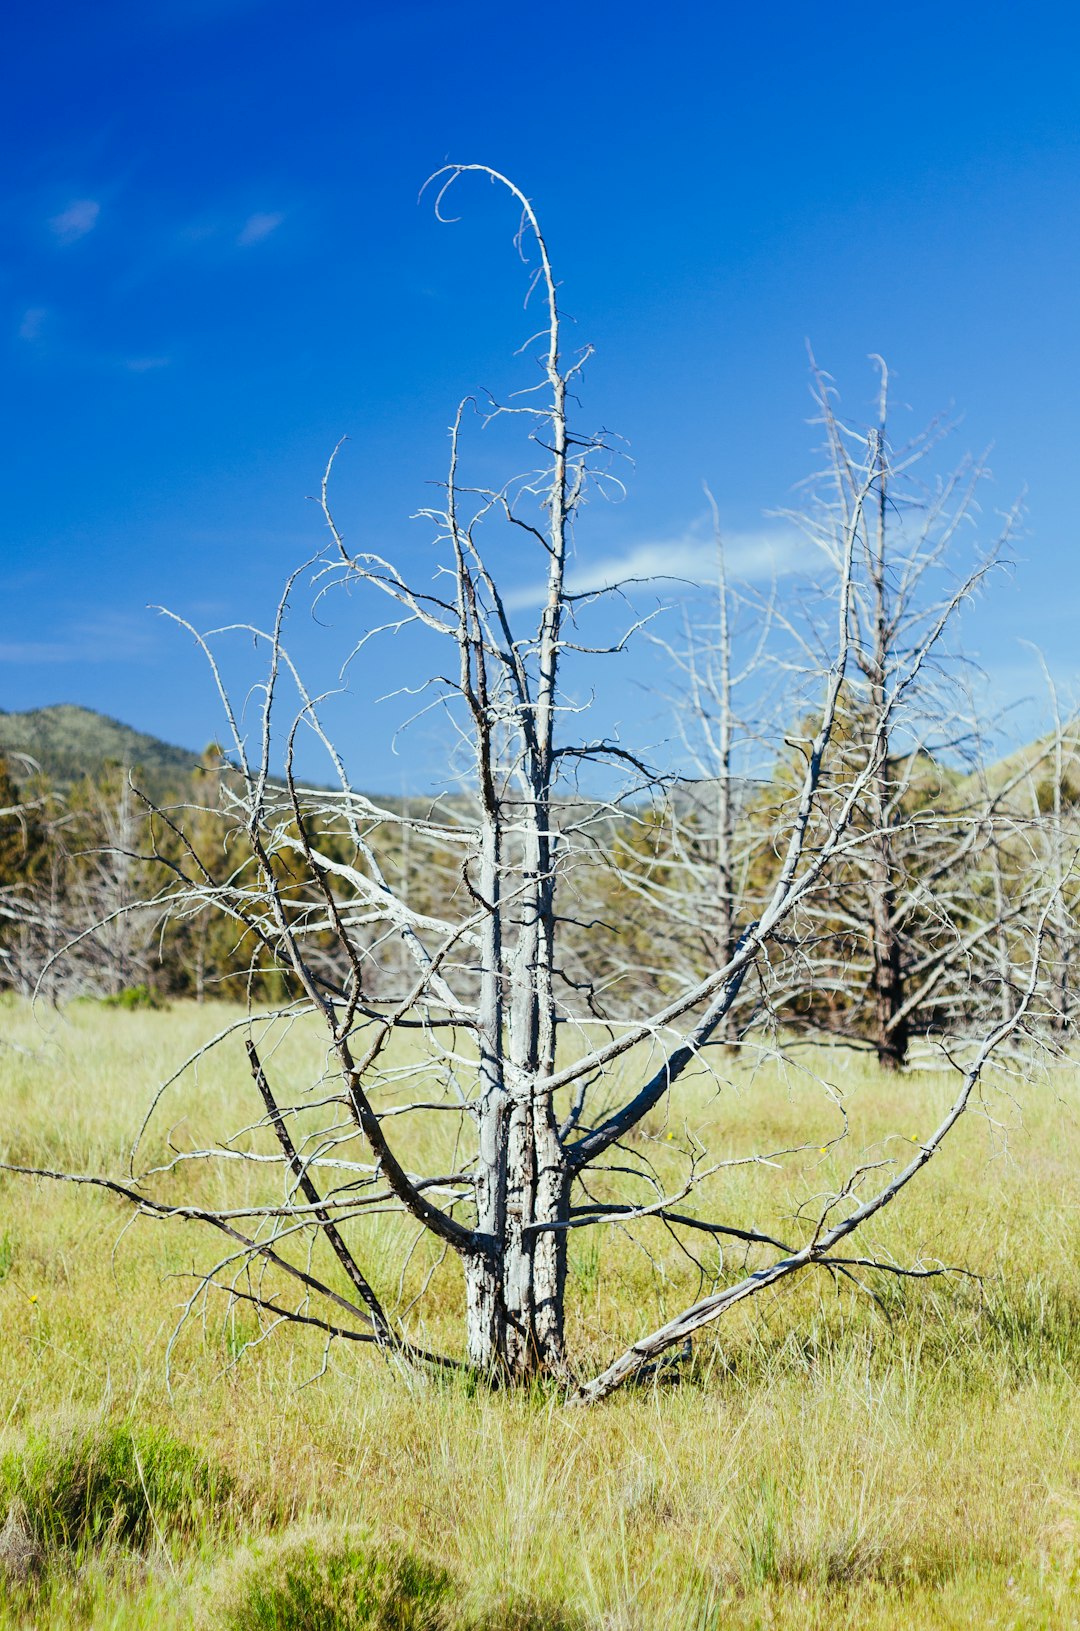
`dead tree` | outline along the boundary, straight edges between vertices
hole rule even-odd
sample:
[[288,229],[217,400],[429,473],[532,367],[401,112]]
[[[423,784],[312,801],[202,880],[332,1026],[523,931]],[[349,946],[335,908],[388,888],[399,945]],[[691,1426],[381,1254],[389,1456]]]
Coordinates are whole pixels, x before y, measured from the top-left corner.
[[[462,175],[475,172],[507,191],[521,211],[518,246],[533,257],[545,305],[539,384],[489,412],[529,431],[531,466],[498,487],[470,485],[461,470],[467,410],[452,425],[448,476],[440,505],[430,511],[441,553],[434,577],[409,583],[390,560],[350,545],[331,514],[326,473],[321,500],[330,536],[320,593],[341,582],[365,603],[389,602],[389,618],[361,634],[360,645],[406,625],[450,655],[432,659],[429,701],[444,712],[455,782],[427,808],[380,806],[354,790],[283,639],[294,580],[262,639],[268,655],[257,741],[251,750],[219,679],[237,768],[226,818],[244,828],[243,854],[223,874],[181,829],[169,882],[156,903],[225,914],[252,949],[253,966],[272,967],[287,982],[277,1021],[306,1017],[325,1045],[325,1070],[303,1092],[270,1054],[276,1015],[254,1010],[230,1029],[244,1036],[258,1118],[277,1154],[251,1148],[232,1128],[216,1145],[176,1152],[163,1170],[114,1177],[66,1175],[99,1184],[154,1218],[199,1219],[224,1241],[224,1256],[198,1277],[189,1309],[214,1287],[255,1306],[266,1325],[290,1320],[416,1363],[466,1366],[496,1383],[546,1376],[563,1382],[583,1401],[602,1397],[737,1301],[812,1265],[843,1271],[872,1257],[851,1255],[850,1237],[906,1187],[941,1146],[969,1101],[989,1056],[1018,1032],[1037,993],[1040,930],[1032,931],[1031,974],[1007,1018],[973,1042],[953,1110],[874,1198],[860,1201],[861,1166],[824,1203],[802,1244],[788,1245],[735,1220],[697,1219],[680,1202],[726,1162],[695,1158],[675,1193],[659,1187],[654,1172],[623,1152],[651,1114],[708,1069],[710,1044],[722,1031],[749,974],[778,949],[798,912],[831,890],[836,870],[879,838],[856,818],[873,804],[883,743],[947,622],[946,612],[895,663],[870,745],[837,760],[836,730],[860,647],[861,599],[873,588],[864,539],[880,481],[873,456],[845,487],[845,524],[835,559],[832,641],[819,673],[817,724],[787,806],[779,858],[761,907],[739,918],[713,965],[645,1016],[620,1017],[617,1003],[582,967],[589,934],[575,925],[573,957],[566,953],[576,880],[621,804],[581,796],[576,778],[582,764],[624,774],[631,801],[656,791],[655,777],[618,741],[568,736],[582,709],[562,680],[566,657],[596,649],[586,629],[591,596],[575,594],[566,577],[572,534],[587,493],[607,478],[605,439],[570,422],[571,392],[587,356],[564,356],[558,287],[533,205],[510,180],[484,166],[453,166],[438,175],[438,204]],[[572,1230],[656,1219],[665,1227],[733,1238],[764,1254],[766,1266],[643,1337],[591,1382],[566,1351],[567,1240]],[[464,1339],[458,1352],[433,1353],[363,1261],[364,1220],[393,1212],[463,1268]],[[216,1208],[169,1199],[167,1175],[186,1164],[262,1162],[281,1189],[265,1201]],[[536,622],[524,628],[509,607],[493,563],[500,533],[542,566],[543,592]],[[453,1156],[433,1170],[412,1170],[398,1131],[412,1117],[449,1118]],[[456,884],[449,896],[423,900],[394,886],[387,853],[399,857],[407,833],[415,878],[427,857]],[[333,793],[302,786],[294,773],[294,747],[300,730],[316,736],[337,776]],[[595,1179],[614,1164],[628,1166],[637,1198],[613,1204],[596,1199]],[[297,700],[284,716],[284,778],[274,779],[275,732],[290,687]],[[209,638],[196,637],[219,675]],[[821,821],[823,787],[829,787],[828,821]]]
[[[662,800],[626,817],[617,843],[608,846],[608,863],[617,891],[636,901],[636,913],[669,985],[702,977],[734,956],[743,925],[760,909],[764,854],[773,834],[752,815],[756,781],[775,749],[776,732],[769,719],[772,702],[768,656],[776,589],[762,596],[730,576],[717,502],[706,485],[713,535],[715,573],[683,601],[678,632],[670,635],[654,626],[645,635],[662,655],[672,682],[665,696],[675,728],[675,748],[681,763]],[[757,999],[746,989],[721,1026],[722,1039],[732,1043],[757,1009]],[[626,981],[633,982],[635,947],[623,931],[616,938],[613,960],[624,963]],[[613,902],[601,883],[596,906],[601,918]]]
[[[884,1069],[903,1067],[913,1038],[966,1025],[973,972],[989,957],[1000,926],[995,905],[971,889],[971,879],[988,852],[1004,843],[1013,823],[1006,799],[985,795],[972,760],[981,724],[966,708],[965,663],[951,636],[957,610],[978,591],[1016,526],[1017,510],[1007,513],[993,542],[959,571],[952,565],[965,531],[974,528],[978,492],[987,474],[984,461],[972,459],[924,483],[917,478],[947,429],[936,424],[905,446],[894,447],[888,432],[888,371],[878,358],[880,376],[877,423],[863,431],[841,421],[831,381],[814,365],[814,396],[826,438],[827,468],[810,484],[807,507],[784,512],[835,570],[854,530],[859,567],[850,602],[850,661],[834,763],[835,791],[823,787],[822,816],[844,802],[853,772],[866,767],[866,785],[852,820],[863,836],[834,875],[833,887],[801,915],[803,998],[790,991],[779,998],[811,1021],[868,1041]],[[780,618],[800,639],[812,674],[822,661],[822,638]]]
[[[22,994],[54,1002],[89,993],[100,994],[106,987],[102,981],[100,948],[81,938],[80,929],[101,915],[81,887],[76,891],[71,841],[75,819],[68,803],[41,774],[38,764],[24,755],[14,755],[21,778],[17,784],[0,761],[0,915],[0,983]],[[66,946],[70,954],[59,960]]]
[[1077,952],[1076,910],[1080,892],[1080,719],[1063,712],[1058,688],[1041,653],[1039,658],[1050,706],[1051,729],[1006,780],[1009,793],[1020,782],[1028,804],[1030,837],[1012,870],[1012,897],[1020,899],[1036,877],[1053,902],[1048,922],[1047,945],[1048,982],[1050,987],[1049,1022],[1054,1033],[1064,1039],[1075,1026],[1074,968]]

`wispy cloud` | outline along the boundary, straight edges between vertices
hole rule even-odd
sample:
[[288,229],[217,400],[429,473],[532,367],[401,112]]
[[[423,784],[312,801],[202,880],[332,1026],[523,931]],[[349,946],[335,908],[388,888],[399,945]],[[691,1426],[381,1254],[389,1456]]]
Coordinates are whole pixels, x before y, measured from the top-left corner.
[[250,251],[268,242],[295,213],[290,209],[244,213],[244,202],[234,200],[211,207],[205,214],[183,221],[160,224],[156,234],[146,236],[116,285],[125,294],[167,275],[178,262],[184,262],[204,273],[212,273],[229,263],[241,261]]
[[[716,549],[706,521],[702,519],[675,536],[632,544],[624,552],[589,562],[581,561],[568,573],[567,584],[571,594],[591,594],[622,584],[643,582],[691,593],[695,586],[716,581]],[[759,582],[796,571],[807,561],[808,545],[793,528],[781,526],[729,533],[723,537],[727,575],[748,582]],[[523,610],[543,603],[547,587],[540,582],[513,589],[505,598],[509,609]]]
[[256,212],[248,217],[237,237],[236,243],[241,247],[248,247],[263,241],[279,228],[285,218],[283,213]]
[[161,369],[169,366],[170,358],[163,356],[145,356],[125,359],[124,366],[129,372],[138,373],[144,373]]
[[113,611],[102,611],[70,624],[58,637],[47,640],[0,640],[0,663],[51,665],[140,660],[150,654],[155,644],[152,620],[145,614],[139,615]]
[[47,315],[46,307],[29,307],[24,312],[18,328],[18,335],[21,340],[32,342],[40,338]]
[[100,202],[90,199],[81,199],[73,202],[64,210],[50,219],[49,225],[55,237],[60,243],[65,245],[73,243],[90,233],[97,224],[100,213]]
[[70,661],[82,655],[60,642],[0,642],[0,663],[27,664],[52,664]]

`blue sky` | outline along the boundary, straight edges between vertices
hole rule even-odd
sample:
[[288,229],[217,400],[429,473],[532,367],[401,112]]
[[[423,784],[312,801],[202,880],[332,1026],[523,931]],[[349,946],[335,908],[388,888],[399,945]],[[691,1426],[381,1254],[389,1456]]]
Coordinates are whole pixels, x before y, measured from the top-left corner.
[[[1012,577],[1000,578],[968,621],[965,639],[989,669],[995,698],[1018,698],[1038,683],[1022,638],[1038,641],[1066,687],[1076,676],[1080,321],[1080,20],[1066,5],[615,5],[603,0],[564,15],[503,5],[257,0],[107,0],[22,9],[9,24],[0,98],[6,161],[0,192],[0,335],[3,415],[0,708],[78,701],[195,748],[220,729],[215,701],[190,641],[145,608],[160,602],[204,625],[267,616],[284,575],[323,542],[312,494],[333,444],[347,434],[335,494],[348,535],[426,571],[428,533],[408,516],[432,499],[455,402],[476,387],[505,392],[524,381],[515,350],[531,331],[508,203],[477,183],[458,196],[455,226],[438,225],[418,187],[445,160],[488,162],[513,175],[537,204],[553,249],[574,334],[597,347],[583,386],[587,418],[626,437],[634,462],[624,503],[593,508],[580,540],[582,574],[603,563],[691,559],[702,533],[702,479],[715,490],[726,528],[748,557],[814,461],[804,344],[808,338],[857,415],[874,395],[868,353],[885,354],[913,430],[940,408],[963,414],[955,451],[993,446],[990,510],[1028,487],[1027,527]],[[441,753],[428,726],[390,748],[400,704],[370,705],[413,674],[418,652],[402,640],[359,662],[334,719],[356,780],[386,790],[428,779]],[[321,685],[362,628],[364,608],[341,602],[318,624],[300,607],[290,644]],[[603,682],[628,737],[646,704],[630,657]],[[475,469],[490,470],[496,451],[478,446]],[[229,675],[255,677],[237,650]]]

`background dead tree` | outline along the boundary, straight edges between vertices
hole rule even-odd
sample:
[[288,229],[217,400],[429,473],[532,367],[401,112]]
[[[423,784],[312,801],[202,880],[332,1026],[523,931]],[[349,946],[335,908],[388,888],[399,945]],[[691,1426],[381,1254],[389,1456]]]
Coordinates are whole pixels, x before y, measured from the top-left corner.
[[[763,904],[764,860],[773,834],[752,810],[757,783],[775,751],[776,728],[771,716],[769,648],[776,588],[763,597],[730,577],[717,502],[706,486],[712,524],[714,575],[682,602],[678,633],[668,635],[655,623],[645,634],[662,655],[672,683],[665,695],[673,723],[680,766],[660,798],[625,816],[606,847],[607,868],[596,894],[597,915],[613,922],[611,953],[614,977],[640,986],[643,969],[652,967],[654,977],[642,991],[643,1004],[731,960],[742,929]],[[719,1028],[724,1042],[734,1042],[759,1007],[755,981],[748,983]]]
[[25,755],[17,755],[14,767],[0,757],[0,978],[5,986],[26,994],[32,991],[37,969],[30,973],[32,958],[31,947],[37,931],[39,914],[33,898],[33,879],[39,869],[44,848],[42,816],[43,800],[23,792],[10,771],[16,768],[24,779],[38,768]]
[[141,903],[146,888],[145,835],[145,806],[129,777],[120,770],[101,783],[88,783],[69,798],[70,825],[66,830],[66,859],[72,877],[68,889],[68,910],[79,924],[95,924],[94,932],[81,943],[83,960],[97,990],[112,997],[148,980],[152,968],[153,922]]
[[[906,1063],[913,1038],[962,1031],[971,1019],[972,977],[993,967],[995,937],[1018,907],[971,885],[1013,831],[1016,817],[1002,788],[992,795],[976,772],[975,750],[985,724],[969,711],[964,662],[953,639],[957,613],[1000,558],[1018,517],[1015,510],[1005,516],[995,541],[984,551],[965,549],[965,534],[973,532],[986,465],[969,458],[940,478],[918,479],[948,427],[935,426],[898,448],[889,437],[887,372],[881,359],[877,423],[864,431],[841,420],[831,380],[814,366],[814,395],[826,441],[826,471],[810,484],[806,507],[784,512],[835,570],[854,531],[859,568],[850,603],[851,657],[840,714],[837,748],[820,809],[824,823],[845,803],[852,776],[866,770],[866,783],[851,820],[859,841],[850,844],[828,890],[799,915],[802,977],[776,998],[791,1016],[871,1045],[882,1068],[893,1071]],[[787,630],[802,640],[811,672],[821,663],[823,647],[811,606],[809,634],[785,616]],[[813,715],[791,744],[800,759],[808,750],[815,723]],[[972,563],[957,571],[952,561],[965,552]]]
[[31,760],[18,754],[18,783],[0,762],[0,985],[51,1003],[83,996],[116,996],[151,978],[154,956],[154,923],[151,913],[140,904],[147,889],[146,809],[127,776],[114,766],[96,780],[89,777],[72,787],[57,789]]
[[103,990],[96,948],[83,944],[80,931],[98,915],[88,912],[85,897],[74,900],[76,867],[71,850],[74,817],[67,800],[47,783],[35,762],[22,754],[13,756],[20,780],[16,782],[5,765],[0,786],[0,962],[3,985],[25,996],[42,998],[50,1003]]
[[1053,899],[1047,927],[1047,975],[1050,991],[1049,1026],[1062,1039],[1073,1029],[1075,1018],[1074,974],[1077,952],[1076,909],[1080,892],[1080,720],[1063,712],[1057,686],[1043,658],[1038,654],[1050,707],[1051,729],[1048,735],[1022,756],[1021,765],[1012,767],[1002,793],[1015,798],[1014,789],[1019,783],[1027,806],[1029,841],[1015,856],[1009,878],[1002,883],[1002,894],[1018,902],[1034,882]]
[[[819,667],[814,731],[772,834],[778,859],[758,903],[729,930],[713,965],[641,1016],[581,970],[588,931],[569,925],[580,875],[620,806],[618,798],[584,799],[578,773],[625,774],[629,800],[656,795],[658,781],[622,743],[568,736],[583,709],[562,681],[566,658],[622,645],[587,636],[589,602],[566,583],[572,530],[586,495],[606,480],[606,440],[570,422],[571,391],[587,356],[564,357],[557,285],[534,208],[512,181],[482,165],[440,171],[438,205],[461,175],[477,172],[508,192],[522,212],[517,244],[533,258],[545,309],[538,385],[489,411],[528,431],[531,465],[499,488],[468,486],[460,473],[466,409],[455,416],[443,501],[429,512],[441,551],[433,579],[410,584],[389,559],[349,545],[321,494],[331,541],[318,583],[389,603],[389,619],[366,629],[359,644],[406,625],[435,642],[427,700],[442,711],[459,772],[453,788],[423,811],[379,805],[356,792],[283,643],[291,584],[263,641],[268,655],[257,742],[250,751],[207,639],[197,635],[219,684],[238,774],[222,783],[223,821],[244,840],[209,853],[167,813],[169,881],[153,904],[180,913],[212,908],[250,949],[252,971],[273,971],[285,997],[241,1021],[256,1112],[248,1132],[228,1127],[216,1144],[176,1151],[166,1164],[124,1176],[66,1175],[103,1186],[146,1215],[200,1220],[224,1241],[224,1256],[198,1277],[190,1310],[215,1286],[256,1308],[265,1325],[295,1321],[421,1364],[462,1364],[461,1352],[433,1353],[408,1312],[390,1307],[383,1267],[364,1258],[365,1222],[392,1213],[462,1267],[465,1365],[490,1379],[518,1383],[541,1374],[574,1385],[581,1400],[602,1397],[740,1299],[812,1265],[837,1273],[876,1263],[846,1243],[921,1171],[963,1113],[988,1058],[1022,1027],[1037,990],[1041,928],[1032,931],[1029,978],[1008,1016],[975,1042],[951,1113],[905,1165],[884,1154],[894,1173],[872,1200],[859,1200],[865,1165],[823,1200],[801,1246],[771,1238],[738,1219],[695,1217],[682,1202],[731,1162],[694,1150],[682,1185],[666,1190],[632,1143],[648,1117],[705,1070],[750,972],[783,952],[797,916],[833,894],[837,871],[878,844],[876,787],[894,723],[916,688],[953,605],[895,656],[870,737],[841,740],[844,710],[863,654],[862,620],[874,587],[871,524],[883,474],[876,443],[860,467],[844,464],[843,531],[836,536],[833,635]],[[572,1231],[643,1219],[755,1247],[770,1264],[638,1341],[590,1383],[582,1381],[566,1347],[567,1240]],[[277,1171],[276,1195],[227,1205],[170,1201],[169,1174],[189,1162]],[[525,628],[510,613],[492,563],[500,535],[541,563],[545,585],[537,621]],[[326,1063],[316,1082],[296,1083],[273,1054],[282,1021],[318,1027]],[[394,885],[404,837],[453,888],[428,901]],[[315,733],[338,780],[334,793],[300,785],[292,769],[299,731]],[[399,1131],[410,1117],[453,1128],[427,1171],[408,1166]],[[278,721],[290,690],[298,701],[285,715],[284,778],[274,781]],[[621,1171],[631,1198],[606,1200],[604,1185]],[[254,1130],[274,1137],[275,1153],[251,1147]],[[819,1127],[807,1128],[806,1150],[821,1143]]]

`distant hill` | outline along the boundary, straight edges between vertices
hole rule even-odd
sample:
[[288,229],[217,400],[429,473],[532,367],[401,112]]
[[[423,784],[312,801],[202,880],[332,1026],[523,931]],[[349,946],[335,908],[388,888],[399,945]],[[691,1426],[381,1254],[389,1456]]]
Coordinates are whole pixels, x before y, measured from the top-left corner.
[[[986,768],[985,784],[992,794],[999,796],[1011,786],[1012,790],[1009,800],[1011,807],[1031,813],[1033,792],[1040,809],[1047,810],[1052,806],[1055,769],[1055,739],[1051,736],[1043,736],[1014,750]],[[1080,807],[1080,738],[1075,725],[1068,723],[1065,729],[1062,746],[1062,796],[1067,804]],[[962,791],[973,795],[980,785],[976,777],[970,775],[961,784]]]
[[[154,795],[180,788],[200,762],[199,755],[137,730],[96,711],[69,703],[23,712],[0,712],[0,754],[27,754],[46,775],[63,787],[87,775],[98,775],[110,762],[128,769],[138,768],[142,772],[146,791]],[[17,761],[10,766],[17,780],[22,780],[23,768]]]

